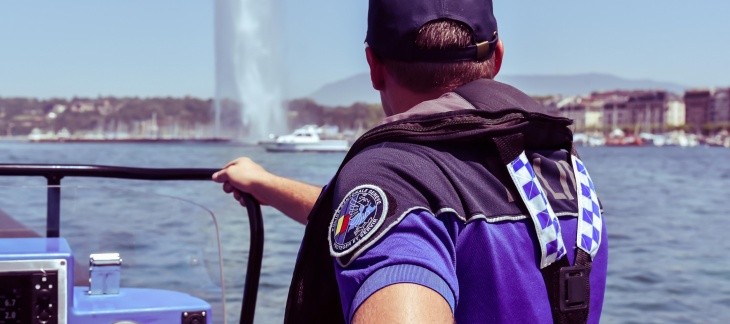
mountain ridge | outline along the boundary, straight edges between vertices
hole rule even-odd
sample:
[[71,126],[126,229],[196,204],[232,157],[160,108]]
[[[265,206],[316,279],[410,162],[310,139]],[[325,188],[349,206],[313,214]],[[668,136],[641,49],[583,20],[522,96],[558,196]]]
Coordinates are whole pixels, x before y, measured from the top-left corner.
[[[596,91],[621,90],[639,90],[643,89],[664,90],[680,94],[690,87],[670,82],[665,82],[648,79],[630,79],[602,73],[583,73],[581,74],[559,75],[499,75],[496,80],[513,86],[530,95],[538,96],[555,95],[569,96],[578,95],[586,95]],[[308,97],[323,105],[334,106],[348,106],[355,102],[380,103],[379,93],[372,88],[368,72],[364,72],[333,82],[324,85],[317,90],[311,93]]]

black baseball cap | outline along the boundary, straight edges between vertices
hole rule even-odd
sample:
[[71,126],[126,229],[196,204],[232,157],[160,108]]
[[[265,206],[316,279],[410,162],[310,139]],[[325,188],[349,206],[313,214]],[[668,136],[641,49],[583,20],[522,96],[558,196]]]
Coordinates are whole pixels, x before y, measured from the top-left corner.
[[[366,42],[373,51],[381,57],[398,61],[415,62],[437,62],[482,61],[488,59],[496,48],[498,39],[496,19],[493,14],[492,0],[369,0],[368,27]],[[416,47],[415,42],[418,33],[422,26],[428,22],[442,19],[448,19],[458,21],[470,27],[473,33],[472,45],[468,47],[439,50],[422,50]]]

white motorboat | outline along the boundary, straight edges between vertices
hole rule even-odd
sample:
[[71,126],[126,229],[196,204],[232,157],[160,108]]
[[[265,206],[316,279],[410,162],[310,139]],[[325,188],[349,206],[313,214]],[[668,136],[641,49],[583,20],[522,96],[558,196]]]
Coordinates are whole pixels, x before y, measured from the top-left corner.
[[313,125],[307,125],[296,130],[291,134],[279,136],[271,140],[258,142],[262,146],[269,152],[345,152],[349,150],[350,146],[348,140],[338,139],[326,139],[321,136],[322,129]]

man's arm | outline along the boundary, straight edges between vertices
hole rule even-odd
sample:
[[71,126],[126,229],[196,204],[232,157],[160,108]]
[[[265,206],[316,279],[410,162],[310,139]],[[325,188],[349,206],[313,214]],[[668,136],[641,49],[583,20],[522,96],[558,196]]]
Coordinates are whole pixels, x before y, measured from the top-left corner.
[[387,323],[453,323],[454,321],[449,304],[440,294],[426,287],[417,284],[399,283],[381,289],[372,295],[358,308],[353,317],[352,324]]
[[303,224],[307,224],[307,217],[319,195],[322,188],[272,174],[248,158],[239,158],[227,164],[224,168],[213,175],[213,181],[223,184],[223,190],[227,193],[233,193],[235,199],[241,201],[240,192],[245,192],[250,194],[262,204],[272,206],[296,221]]

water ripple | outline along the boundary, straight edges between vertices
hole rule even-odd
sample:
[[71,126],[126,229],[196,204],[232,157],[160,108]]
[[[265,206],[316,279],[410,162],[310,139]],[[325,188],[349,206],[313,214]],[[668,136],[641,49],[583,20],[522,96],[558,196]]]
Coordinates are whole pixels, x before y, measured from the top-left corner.
[[[727,230],[730,226],[730,187],[725,180],[730,179],[730,163],[716,163],[730,160],[730,149],[639,148],[581,148],[581,156],[588,166],[605,209],[609,244],[609,270],[601,323],[730,323],[730,258],[727,253],[730,249]],[[32,145],[0,143],[4,163],[88,163],[145,167],[217,167],[239,156],[250,156],[270,171],[318,185],[325,185],[337,169],[344,154],[297,154],[295,164],[291,155],[268,154],[258,147],[210,144],[149,145],[43,144]],[[78,192],[73,204],[62,205],[70,212],[81,213],[81,207],[117,213],[111,222],[96,221],[99,233],[86,233],[70,239],[73,248],[81,243],[103,249],[110,236],[122,241],[122,248],[129,248],[130,269],[125,276],[139,270],[144,278],[165,278],[162,283],[183,283],[190,278],[209,277],[205,267],[191,267],[191,256],[200,257],[194,253],[164,255],[186,247],[201,233],[173,230],[182,226],[175,216],[180,209],[157,205],[153,200],[135,197],[133,209],[124,201],[112,202],[105,197],[83,206],[79,201],[92,197],[92,193]],[[214,210],[220,226],[225,273],[227,311],[234,319],[238,316],[248,251],[248,223],[244,210],[212,183],[180,184],[163,184],[160,188],[145,184],[105,180],[97,182],[84,179],[71,182],[91,185],[100,183],[117,188],[169,194],[199,202]],[[288,286],[304,228],[269,207],[263,207],[266,240],[256,317],[257,323],[282,322]],[[3,210],[26,221],[31,227],[43,229],[45,222],[38,218],[44,214],[45,192],[29,190],[5,191],[0,196]],[[143,229],[148,220],[136,218],[138,208],[168,217],[160,220],[168,226],[162,229]],[[148,249],[156,250],[160,245],[160,254],[152,264],[136,260]],[[62,234],[83,232],[84,223],[62,224]],[[135,232],[118,230],[126,222],[132,221]],[[18,184],[19,179],[2,179],[3,184]],[[211,224],[195,223],[193,228],[205,229]],[[22,184],[41,184],[41,180],[29,179]],[[203,287],[209,287],[220,280],[210,280]],[[75,251],[84,256],[89,251]]]

